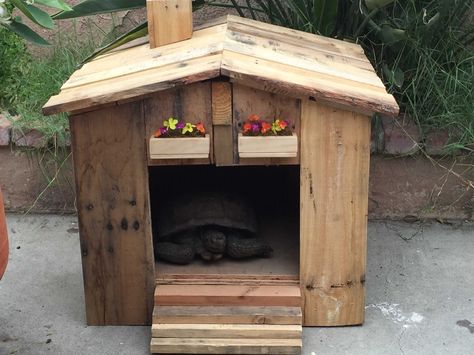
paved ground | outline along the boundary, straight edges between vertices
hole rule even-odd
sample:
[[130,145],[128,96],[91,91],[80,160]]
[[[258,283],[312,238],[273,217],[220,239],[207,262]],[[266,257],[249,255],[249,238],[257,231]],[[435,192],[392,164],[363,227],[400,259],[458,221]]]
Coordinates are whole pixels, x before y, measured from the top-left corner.
[[[451,226],[436,224],[408,224],[389,222],[372,222],[369,227],[366,323],[361,327],[320,328],[304,329],[304,354],[474,354],[474,224]],[[82,280],[76,219],[72,217],[37,215],[25,217],[9,214],[8,219],[11,243],[11,256],[5,277],[0,283],[0,354],[131,354],[147,354],[150,334],[146,327],[89,327],[85,326]]]

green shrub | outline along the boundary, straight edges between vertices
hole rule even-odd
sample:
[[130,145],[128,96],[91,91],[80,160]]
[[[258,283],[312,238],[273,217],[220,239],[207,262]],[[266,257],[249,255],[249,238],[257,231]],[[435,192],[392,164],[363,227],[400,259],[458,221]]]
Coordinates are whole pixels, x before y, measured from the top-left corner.
[[13,109],[19,100],[17,94],[21,89],[22,83],[21,78],[27,77],[29,65],[31,61],[31,57],[27,50],[23,41],[16,35],[10,31],[0,26],[0,106],[0,110],[6,110]]

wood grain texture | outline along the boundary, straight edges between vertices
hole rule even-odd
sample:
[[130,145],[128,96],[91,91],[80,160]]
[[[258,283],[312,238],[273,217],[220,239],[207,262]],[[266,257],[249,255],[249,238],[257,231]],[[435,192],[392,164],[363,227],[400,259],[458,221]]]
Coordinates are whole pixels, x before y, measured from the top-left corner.
[[147,0],[146,3],[150,48],[157,47],[191,38],[193,31],[192,1],[188,0]]
[[[301,113],[300,100],[252,88],[236,83],[233,87],[233,119],[234,138],[242,131],[242,126],[251,114],[256,114],[268,121],[272,121],[277,118],[280,118],[289,120],[293,130],[298,136],[300,129],[300,117]],[[241,165],[295,165],[299,164],[299,154],[293,158],[239,158],[238,147],[238,140],[234,140],[234,161],[236,161]]]
[[1,279],[5,271],[8,262],[9,248],[6,220],[2,191],[0,186],[0,279]]
[[153,324],[190,324],[194,323],[199,324],[259,324],[302,325],[302,312],[300,307],[281,307],[223,306],[155,306],[153,313]]
[[[208,82],[202,82],[156,93],[152,96],[144,100],[145,112],[146,138],[148,139],[153,136],[156,130],[163,126],[163,121],[171,117],[195,124],[199,122],[203,122],[211,143],[213,141],[212,122],[211,89],[211,84]],[[149,155],[148,160],[148,165],[183,165],[210,164],[213,160],[213,145],[211,144],[208,158],[200,159],[181,159],[153,160]]]
[[301,339],[302,331],[301,325],[289,325],[247,324],[199,324],[194,323],[190,324],[152,324],[152,338],[225,338],[230,339],[234,338],[257,339]]
[[145,145],[143,139],[145,131],[142,102],[108,108],[71,117],[70,122],[76,182],[77,200],[87,319],[88,325],[141,325],[150,324],[153,304],[153,294],[155,278],[148,196],[148,180]]
[[324,106],[312,101],[302,101],[301,156],[301,194],[300,231],[301,235],[300,254],[300,273],[304,302],[304,326],[330,326],[360,324],[364,322],[365,292],[364,285],[365,279],[369,161],[370,157],[370,120],[365,116]]
[[212,120],[214,125],[232,125],[232,89],[231,84],[227,82],[217,81],[212,81]]
[[301,293],[298,286],[252,286],[230,285],[157,285],[155,291],[155,305],[171,306],[176,305],[207,305],[211,306],[222,305],[268,306],[281,306],[296,307],[301,306]]
[[301,339],[214,339],[210,338],[206,339],[198,338],[187,339],[179,338],[152,338],[150,348],[151,353],[156,353],[163,354],[167,353],[174,354],[288,354],[300,354],[302,345]]
[[209,157],[210,145],[209,133],[204,137],[194,137],[172,138],[150,138],[149,143],[149,155],[151,160],[160,159],[205,159]]
[[83,109],[88,107],[145,95],[180,85],[215,78],[221,75],[228,76],[234,81],[256,87],[262,87],[267,91],[297,98],[313,97],[335,103],[351,110],[397,114],[399,109],[392,95],[388,94],[359,45],[327,38],[233,16],[227,16],[225,21],[220,20],[194,33],[191,39],[152,49],[146,44],[124,48],[102,56],[87,64],[72,75],[62,88],[60,94],[53,97],[44,107],[44,112],[48,114]]
[[238,150],[240,158],[272,158],[276,157],[280,158],[297,157],[298,153],[298,140],[297,136],[294,132],[292,136],[273,136],[265,137],[259,136],[255,137],[251,136],[244,136],[239,133],[238,140]]
[[230,83],[221,81],[212,81],[212,117],[214,137],[213,143],[214,147],[214,161],[217,166],[228,166],[233,165],[234,161],[233,142],[232,113],[232,87]]

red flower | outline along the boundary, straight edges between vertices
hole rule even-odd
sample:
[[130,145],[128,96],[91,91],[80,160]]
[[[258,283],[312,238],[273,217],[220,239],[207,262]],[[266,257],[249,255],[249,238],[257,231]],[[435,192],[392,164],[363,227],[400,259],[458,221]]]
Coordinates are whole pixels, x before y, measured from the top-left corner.
[[155,132],[154,136],[155,138],[159,138],[161,135],[162,134],[160,129],[159,129]]
[[252,124],[250,122],[246,122],[243,127],[243,131],[244,133],[249,132],[252,128]]
[[205,134],[206,131],[204,125],[201,123],[197,123],[196,126],[196,128],[200,133]]
[[260,117],[258,115],[254,114],[253,114],[249,116],[249,120],[253,122],[259,121],[260,119]]
[[272,125],[267,122],[262,122],[261,133],[263,134],[269,131],[272,127]]
[[288,125],[288,121],[284,120],[280,120],[279,123],[279,125],[281,129],[285,129]]

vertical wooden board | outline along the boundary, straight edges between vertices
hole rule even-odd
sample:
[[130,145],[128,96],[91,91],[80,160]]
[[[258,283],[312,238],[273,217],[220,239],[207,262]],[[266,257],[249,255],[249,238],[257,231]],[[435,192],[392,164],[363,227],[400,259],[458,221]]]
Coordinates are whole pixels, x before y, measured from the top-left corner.
[[301,151],[300,228],[301,247],[300,252],[300,275],[304,301],[304,326],[330,326],[360,324],[364,322],[365,292],[364,285],[365,279],[369,165],[370,155],[370,119],[366,116],[333,108],[311,101],[302,101]]
[[151,229],[149,211],[149,196],[145,146],[143,139],[145,132],[142,102],[137,102],[73,116],[70,118],[76,185],[87,320],[88,325],[143,325],[150,324],[153,306],[153,296],[155,280]]
[[[194,123],[202,122],[210,136],[211,142],[213,141],[211,91],[211,82],[200,82],[177,88],[159,92],[144,100],[145,110],[145,121],[146,131],[145,138],[147,142],[159,128],[163,126],[163,121],[167,120],[171,116],[184,121]],[[211,143],[210,152],[210,158],[204,159],[155,160],[148,159],[149,165],[185,165],[208,164],[212,162],[213,158],[213,146]],[[147,155],[149,158],[149,151]]]
[[193,31],[192,5],[190,0],[147,0],[146,3],[150,45],[150,49],[157,47],[191,38]]
[[[270,121],[276,118],[288,119],[294,127],[293,130],[299,137],[300,132],[301,100],[284,96],[252,88],[235,83],[233,86],[233,121],[234,137],[238,136],[242,129],[241,127],[251,114],[257,114],[263,119]],[[238,161],[240,165],[295,165],[299,164],[300,158],[300,154],[295,158],[239,158],[238,154],[237,139],[234,139],[234,161]]]
[[233,165],[234,161],[233,146],[232,110],[232,88],[231,83],[219,81],[212,81],[212,116],[214,139],[214,161],[217,166],[226,166]]

